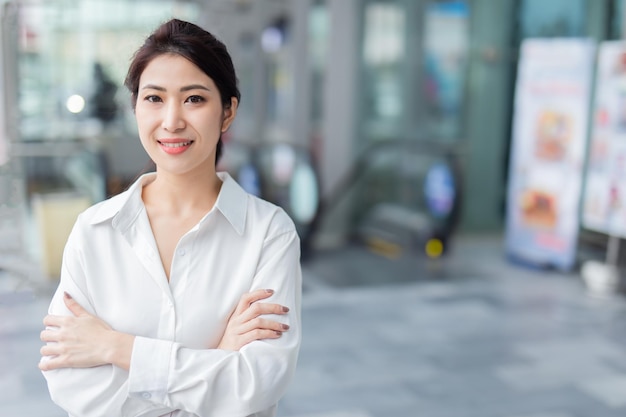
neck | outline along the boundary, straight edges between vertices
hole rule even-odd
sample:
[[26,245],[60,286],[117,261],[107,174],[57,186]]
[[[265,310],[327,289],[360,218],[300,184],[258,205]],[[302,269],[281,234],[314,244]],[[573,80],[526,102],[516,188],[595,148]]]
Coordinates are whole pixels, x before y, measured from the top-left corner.
[[212,208],[217,199],[222,183],[214,170],[208,172],[183,175],[176,175],[163,171],[157,170],[156,180],[144,187],[143,194],[144,204],[149,205],[171,213],[173,215],[179,214],[184,215],[188,212],[197,210],[208,211]]

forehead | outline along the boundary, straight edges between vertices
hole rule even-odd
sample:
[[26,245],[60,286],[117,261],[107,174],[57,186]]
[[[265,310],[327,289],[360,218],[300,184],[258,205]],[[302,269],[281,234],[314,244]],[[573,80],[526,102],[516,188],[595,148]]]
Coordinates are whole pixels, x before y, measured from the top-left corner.
[[154,57],[147,65],[141,74],[139,82],[139,87],[145,84],[172,85],[185,85],[190,82],[206,84],[210,86],[214,85],[213,80],[195,64],[184,57],[176,54],[166,53]]

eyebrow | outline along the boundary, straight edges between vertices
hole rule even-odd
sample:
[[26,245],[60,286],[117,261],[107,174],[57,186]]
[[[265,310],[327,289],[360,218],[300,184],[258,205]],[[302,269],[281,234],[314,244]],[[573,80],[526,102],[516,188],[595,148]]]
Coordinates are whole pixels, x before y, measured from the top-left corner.
[[[190,85],[181,87],[179,91],[182,92],[186,92],[192,90],[200,89],[201,90],[211,91],[209,88],[203,85],[199,84],[194,84]],[[168,91],[164,87],[153,84],[147,84],[140,89],[142,90],[149,89],[153,89],[159,91],[164,91],[162,92]]]

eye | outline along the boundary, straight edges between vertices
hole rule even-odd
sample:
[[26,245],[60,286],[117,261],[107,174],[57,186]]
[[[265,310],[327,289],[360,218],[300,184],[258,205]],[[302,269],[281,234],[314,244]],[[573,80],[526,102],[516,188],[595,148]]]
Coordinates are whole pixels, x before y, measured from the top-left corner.
[[160,102],[162,101],[160,97],[156,95],[149,95],[145,97],[144,96],[144,100],[152,103]]
[[204,102],[206,100],[201,96],[197,95],[193,95],[189,97],[188,97],[186,101],[195,104]]

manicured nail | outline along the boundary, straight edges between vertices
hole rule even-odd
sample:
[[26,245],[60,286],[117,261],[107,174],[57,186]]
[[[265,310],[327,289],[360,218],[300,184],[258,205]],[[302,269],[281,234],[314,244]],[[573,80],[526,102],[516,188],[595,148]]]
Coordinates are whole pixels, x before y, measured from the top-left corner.
[[282,307],[283,312],[289,312],[289,308],[285,306]]
[[276,335],[278,336],[282,336],[282,332],[278,331],[275,331]]
[[266,289],[265,291],[270,294],[273,294],[274,292],[274,290],[270,289]]
[[281,326],[284,330],[288,330],[290,327],[290,326],[286,324],[282,324]]
[[64,297],[67,299],[72,299],[71,295],[69,293],[65,292],[64,293]]

